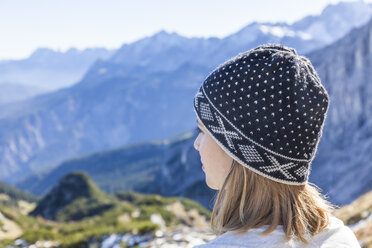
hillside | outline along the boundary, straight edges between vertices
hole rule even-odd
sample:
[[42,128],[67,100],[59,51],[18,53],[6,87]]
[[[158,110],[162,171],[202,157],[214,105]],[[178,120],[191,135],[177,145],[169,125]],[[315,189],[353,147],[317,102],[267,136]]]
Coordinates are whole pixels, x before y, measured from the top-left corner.
[[2,205],[12,207],[22,208],[26,211],[30,208],[30,204],[34,204],[38,201],[38,197],[34,195],[24,191],[22,191],[12,186],[10,186],[2,182],[0,182],[0,205]]
[[22,200],[30,202],[35,202],[39,199],[36,196],[26,192],[20,190],[15,187],[10,186],[2,182],[0,182],[0,194],[5,194],[7,195],[11,198],[15,200]]
[[[96,186],[86,174],[79,172],[72,172],[61,179],[53,188],[39,203],[31,215],[24,214],[17,209],[4,206],[0,206],[2,231],[0,229],[0,247],[11,244],[19,244],[30,245],[38,242],[38,245],[47,245],[54,247],[81,247],[87,245],[101,244],[109,242],[114,242],[125,247],[135,247],[141,243],[152,242],[161,245],[156,247],[160,247],[164,242],[173,243],[185,242],[197,245],[206,242],[212,238],[208,225],[210,218],[210,212],[192,200],[180,197],[164,197],[154,194],[142,194],[130,191],[120,191],[113,195],[106,195]],[[109,203],[114,205],[110,208],[101,208],[97,206]],[[91,199],[81,203],[77,205],[77,199]],[[18,234],[14,236],[4,236],[2,232]],[[183,235],[175,240],[173,234]],[[35,213],[40,213],[40,217],[34,218]]]
[[45,219],[62,221],[79,220],[88,216],[98,215],[112,208],[118,203],[115,198],[107,195],[99,189],[85,173],[81,172],[73,172],[66,175],[59,180],[58,184],[54,186],[46,196],[42,198],[30,215],[35,216],[41,216]]
[[19,225],[13,220],[6,217],[2,212],[3,209],[12,209],[17,212],[21,215],[26,215],[35,208],[38,198],[35,196],[23,191],[21,191],[13,187],[0,182],[0,243],[1,245],[1,240],[6,239],[14,239],[18,237],[23,234],[23,232]]

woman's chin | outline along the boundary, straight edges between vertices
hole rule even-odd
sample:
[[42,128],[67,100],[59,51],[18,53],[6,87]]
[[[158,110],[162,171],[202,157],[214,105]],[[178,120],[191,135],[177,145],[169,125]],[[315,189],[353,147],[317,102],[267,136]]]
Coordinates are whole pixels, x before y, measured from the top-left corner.
[[212,183],[208,183],[210,182],[206,179],[206,184],[210,189],[214,190],[218,190],[218,186],[217,188],[216,186],[211,184]]

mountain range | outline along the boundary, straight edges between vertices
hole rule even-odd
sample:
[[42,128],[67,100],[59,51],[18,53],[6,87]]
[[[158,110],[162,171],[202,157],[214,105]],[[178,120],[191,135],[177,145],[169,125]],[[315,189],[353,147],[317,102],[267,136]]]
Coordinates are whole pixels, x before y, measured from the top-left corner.
[[[320,185],[330,196],[334,203],[346,204],[372,187],[371,179],[367,177],[371,171],[369,151],[371,147],[371,80],[368,74],[371,57],[370,50],[372,25],[370,20],[363,26],[355,28],[339,39],[327,45],[329,38],[310,39],[300,35],[279,35],[281,29],[262,29],[262,24],[254,23],[234,34],[222,39],[185,38],[173,33],[161,32],[120,48],[108,59],[95,62],[89,69],[80,82],[70,87],[24,101],[0,106],[0,179],[24,187],[29,177],[38,178],[30,189],[38,189],[37,193],[41,194],[47,177],[70,162],[65,160],[75,157],[151,140],[162,140],[185,135],[195,126],[195,118],[192,108],[192,100],[197,88],[212,69],[228,58],[263,42],[277,42],[295,47],[300,54],[306,53],[313,63],[330,95],[331,104],[323,136],[313,163],[310,180]],[[170,143],[164,151],[159,164],[163,171],[160,175],[161,180],[157,185],[159,192],[164,187],[176,194],[183,194],[191,188],[198,189],[205,179],[200,176],[193,178],[193,171],[200,173],[200,161],[192,146],[194,136],[190,135],[187,141]],[[368,12],[369,6],[365,2],[335,4],[325,9],[321,16],[304,19],[296,24],[298,29],[319,30],[312,26],[326,18],[332,30],[332,19],[330,15],[334,9],[338,17],[356,10],[350,6],[365,6],[358,19],[340,20],[340,24],[348,22],[350,28]],[[350,186],[358,174],[364,179]],[[260,27],[261,33],[254,33],[254,27]],[[157,153],[155,149],[148,152],[153,155]],[[182,174],[187,167],[191,172]],[[101,161],[98,166],[108,165]]]
[[100,59],[104,60],[110,57],[115,51],[115,49],[110,50],[103,48],[89,48],[82,50],[71,48],[64,52],[54,50],[47,48],[37,48],[28,58],[17,60],[0,60],[0,85],[1,89],[0,98],[0,104],[8,103],[27,99],[37,95],[43,94],[54,91],[58,89],[68,87],[74,84],[80,80],[91,65],[96,61]]
[[25,190],[39,196],[45,196],[60,178],[69,173],[76,171],[83,171],[104,191],[111,194],[123,190],[129,190],[141,193],[152,194],[159,194],[165,196],[181,196],[194,200],[198,202],[208,209],[212,209],[212,204],[211,199],[216,192],[208,188],[204,181],[205,179],[200,164],[200,158],[192,146],[194,140],[197,134],[197,129],[192,132],[189,132],[184,135],[165,140],[139,143],[122,147],[116,149],[97,152],[65,161],[56,167],[46,172],[39,174],[30,176],[16,184],[17,187]]
[[[41,94],[68,87],[79,82],[84,76],[93,63],[107,60],[125,67],[138,66],[147,67],[153,71],[158,70],[173,71],[181,65],[190,61],[194,64],[212,66],[243,50],[251,48],[259,44],[269,42],[283,43],[295,47],[301,53],[305,53],[331,43],[340,38],[353,28],[365,24],[372,13],[372,5],[363,1],[355,2],[341,2],[337,4],[330,4],[318,15],[307,16],[291,24],[280,22],[275,23],[263,22],[252,22],[236,32],[221,39],[216,38],[204,39],[193,38],[189,39],[174,33],[160,32],[132,43],[123,45],[120,49],[88,48],[83,50],[71,48],[64,52],[54,50],[44,47],[37,48],[28,58],[17,60],[0,60],[0,86],[2,90],[0,97],[0,104],[23,100]],[[105,73],[107,68],[101,68],[98,73]],[[222,47],[224,52],[220,52]],[[20,89],[18,92],[14,88]]]

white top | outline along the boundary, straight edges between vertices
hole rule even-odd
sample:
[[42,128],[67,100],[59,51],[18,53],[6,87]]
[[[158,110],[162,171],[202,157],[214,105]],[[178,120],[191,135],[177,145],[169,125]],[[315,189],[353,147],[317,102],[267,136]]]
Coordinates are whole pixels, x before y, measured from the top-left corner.
[[205,244],[196,246],[193,248],[242,248],[246,247],[253,248],[294,248],[292,247],[301,248],[316,248],[314,247],[323,248],[360,248],[359,242],[351,229],[347,226],[339,219],[333,216],[330,216],[331,224],[325,229],[316,235],[311,239],[306,239],[310,242],[309,246],[302,242],[297,237],[293,240],[285,243],[285,235],[283,226],[279,225],[272,233],[264,236],[259,233],[267,229],[268,225],[259,228],[251,229],[246,234],[234,234],[233,231],[229,231],[217,237],[213,240]]

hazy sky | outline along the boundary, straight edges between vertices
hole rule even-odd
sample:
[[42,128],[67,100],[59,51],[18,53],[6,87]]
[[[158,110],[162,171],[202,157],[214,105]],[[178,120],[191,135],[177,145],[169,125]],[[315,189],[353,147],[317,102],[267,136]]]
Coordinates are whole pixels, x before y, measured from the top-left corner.
[[17,59],[27,57],[38,47],[47,47],[56,50],[64,51],[71,47],[80,48],[95,47],[118,48],[124,43],[129,43],[162,30],[173,32],[189,37],[223,37],[237,31],[253,21],[282,22],[292,23],[307,15],[318,15],[326,5],[338,3],[339,0],[231,0],[143,0],[53,0],[0,0],[0,59]]

